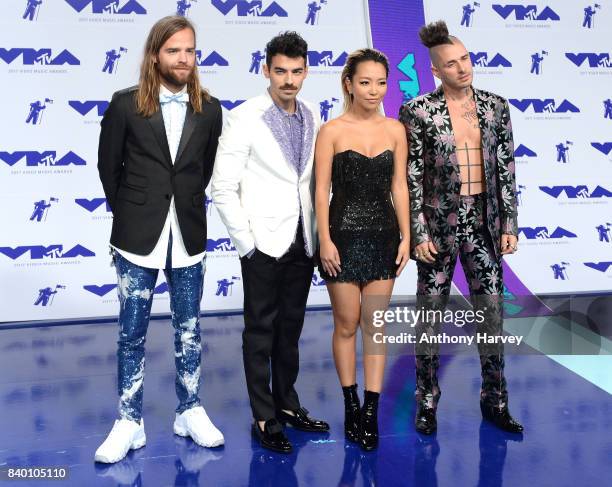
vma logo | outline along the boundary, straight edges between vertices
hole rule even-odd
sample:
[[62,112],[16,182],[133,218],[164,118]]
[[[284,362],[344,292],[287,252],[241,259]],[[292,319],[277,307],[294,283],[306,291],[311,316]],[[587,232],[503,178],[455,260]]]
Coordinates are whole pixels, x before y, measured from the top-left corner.
[[30,104],[29,112],[25,122],[27,124],[37,125],[42,123],[43,111],[47,108],[47,104],[53,104],[53,100],[45,97],[44,101],[35,101]]
[[[117,288],[117,284],[115,282],[114,284],[90,285],[84,285],[83,289],[97,296],[102,297],[106,296],[109,293]],[[168,291],[168,286],[166,282],[164,282],[154,288],[154,294],[162,294]]]
[[85,116],[95,109],[97,116],[103,116],[105,112],[109,105],[109,102],[104,100],[87,100],[82,102],[77,100],[69,100],[67,104],[71,107],[81,115]]
[[554,99],[509,99],[510,104],[511,104],[520,111],[524,113],[531,107],[534,113],[565,113],[569,112],[574,113],[579,113],[580,111],[578,107],[569,101],[564,99],[558,106]]
[[523,5],[509,4],[505,5],[497,4],[493,4],[492,9],[505,20],[512,16],[518,21],[559,21],[560,17],[554,10],[547,6],[543,8],[541,12],[538,13],[538,9],[536,5]]
[[206,251],[213,253],[226,252],[235,251],[236,249],[231,242],[230,238],[221,238],[217,239],[207,239]]
[[584,9],[584,16],[583,20],[582,27],[590,29],[594,28],[594,17],[597,12],[597,10],[601,9],[601,5],[595,3],[593,6],[589,5]]
[[196,62],[197,66],[203,67],[222,66],[229,66],[229,62],[222,56],[218,52],[212,51],[207,57],[203,57],[201,50],[196,50]]
[[320,116],[322,121],[324,122],[328,121],[330,117],[335,103],[339,103],[339,99],[333,97],[329,100],[324,100],[319,103],[320,109]]
[[97,14],[102,14],[125,15],[131,14],[144,15],[148,12],[146,10],[137,0],[65,0],[66,3],[72,7],[75,11],[80,12],[89,7],[90,7],[90,13]]
[[308,10],[307,15],[305,22],[308,25],[318,25],[319,21],[319,12],[322,8],[323,5],[326,5],[328,0],[320,0],[318,4],[316,1],[309,2],[307,6]]
[[116,73],[118,69],[119,60],[121,57],[122,53],[126,53],[129,51],[123,47],[119,47],[119,50],[113,49],[110,50],[105,53],[106,57],[103,65],[102,72],[110,74]]
[[41,4],[42,4],[42,0],[26,0],[26,7],[22,19],[30,21],[34,21],[38,20],[38,16]]
[[563,163],[569,163],[569,153],[570,147],[574,143],[571,141],[565,141],[565,143],[561,142],[555,146],[557,153],[557,157],[556,161]]
[[66,65],[80,65],[81,63],[77,57],[69,51],[65,49],[58,53],[49,48],[36,49],[30,48],[0,48],[0,58],[7,64],[12,64],[16,59],[21,58],[23,65],[50,65],[55,66]]
[[246,100],[242,99],[244,100],[234,100],[236,101],[228,100],[220,100],[220,104],[226,109],[230,111],[237,107],[246,101]]
[[480,7],[480,3],[476,2],[466,4],[462,7],[462,11],[461,26],[469,27],[473,26],[473,16],[475,12],[477,7]]
[[540,52],[536,52],[531,55],[531,67],[530,74],[540,75],[543,73],[543,69],[542,64],[545,56],[548,56],[548,52],[544,50]]
[[[188,10],[192,7],[192,3],[191,3],[187,0],[177,0],[176,5],[176,15],[186,17],[188,16]],[[196,1],[197,3],[197,0],[193,0],[191,1]]]
[[67,166],[69,165],[82,166],[86,165],[86,161],[75,153],[71,151],[62,157],[58,159],[56,151],[46,151],[42,152],[30,151],[24,151],[8,152],[0,151],[0,159],[10,166],[13,166],[25,158],[26,162],[26,166]]
[[111,212],[111,209],[107,202],[106,198],[96,198],[90,199],[82,198],[78,198],[74,200],[76,204],[91,213],[95,212],[99,208],[103,205],[105,205],[105,212]]
[[330,50],[326,51],[311,51],[309,50],[307,54],[308,60],[308,65],[311,67],[325,66],[330,67],[342,67],[345,63],[349,53],[343,52],[336,57],[334,57],[334,53]]
[[522,144],[519,144],[516,148],[514,154],[516,158],[525,157],[537,157],[537,153],[526,146]]
[[612,67],[610,60],[610,53],[565,53],[566,58],[574,64],[580,68],[587,60],[589,68],[602,68],[600,67],[608,68]]
[[610,234],[612,226],[612,223],[606,222],[605,224],[601,224],[595,227],[596,231],[597,230],[599,242],[603,242],[610,243],[611,241],[611,236]]
[[607,198],[612,197],[612,192],[599,185],[591,192],[586,185],[580,185],[578,186],[539,186],[540,190],[556,199],[558,199],[563,193],[568,199],[587,198]]
[[489,58],[489,54],[486,52],[475,52],[477,53],[470,52],[470,56],[472,63],[475,67],[512,67],[512,63],[508,59],[502,55],[498,53]]
[[55,288],[49,287],[42,288],[37,292],[39,293],[34,303],[35,306],[39,306],[39,305],[44,307],[52,305],[55,297],[59,290],[65,290],[66,286],[60,284],[56,284]]
[[53,259],[66,259],[80,257],[95,257],[95,253],[83,246],[78,244],[68,251],[64,251],[64,246],[60,244],[55,245],[45,246],[40,245],[30,246],[19,246],[14,248],[10,247],[0,247],[0,252],[13,260],[16,260],[29,252],[30,260]]
[[604,109],[604,118],[608,119],[612,119],[612,101],[611,99],[607,99],[603,101]]
[[217,281],[217,288],[215,296],[220,296],[224,297],[231,296],[234,283],[238,281],[241,281],[241,277],[237,276],[231,276],[231,278],[224,278]]
[[225,16],[226,16],[235,10],[238,17],[244,17],[248,16],[259,17],[287,17],[288,13],[276,1],[270,2],[264,2],[261,0],[245,1],[247,0],[211,0],[212,7],[214,7]]
[[592,142],[591,145],[594,148],[605,155],[609,155],[612,151],[612,142],[603,142],[605,143]]
[[602,273],[607,273],[608,269],[612,268],[612,261],[605,261],[601,262],[585,262],[584,264],[585,266],[598,271]]
[[262,50],[258,50],[252,53],[251,54],[251,64],[249,69],[249,73],[258,74],[259,74],[261,67],[262,61],[266,58],[265,54],[260,51]]
[[546,226],[539,226],[537,227],[519,227],[519,234],[522,233],[525,238],[529,240],[542,239],[554,239],[571,238],[575,238],[578,236],[576,234],[568,230],[561,227],[557,227],[551,234]]
[[419,94],[420,88],[418,73],[414,66],[415,62],[414,53],[409,53],[397,66],[400,72],[408,78],[408,80],[399,80],[399,87],[403,94],[403,100],[406,101],[410,100]]
[[55,204],[59,203],[59,199],[55,197],[50,197],[48,203],[45,199],[34,202],[34,209],[29,220],[31,221],[38,222],[46,221],[49,209],[55,202]]
[[571,265],[567,262],[562,262],[560,263],[556,263],[550,266],[553,272],[553,276],[555,280],[568,280],[567,266]]

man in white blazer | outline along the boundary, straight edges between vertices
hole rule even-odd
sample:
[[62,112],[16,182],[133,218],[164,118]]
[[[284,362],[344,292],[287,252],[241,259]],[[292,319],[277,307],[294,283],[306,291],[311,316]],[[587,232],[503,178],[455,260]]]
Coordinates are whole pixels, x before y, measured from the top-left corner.
[[264,73],[270,85],[264,94],[250,99],[231,112],[220,138],[212,180],[212,199],[240,256],[244,290],[244,307],[243,356],[247,386],[254,418],[253,433],[263,447],[288,454],[292,448],[283,431],[282,424],[287,423],[302,431],[325,432],[330,428],[327,423],[309,417],[306,409],[301,406],[294,386],[299,370],[298,343],[303,325],[306,303],[314,269],[313,258],[316,247],[316,225],[313,208],[313,169],[314,143],[320,124],[314,105],[296,98],[307,75],[307,44],[296,32],[287,32],[275,37],[267,45]]

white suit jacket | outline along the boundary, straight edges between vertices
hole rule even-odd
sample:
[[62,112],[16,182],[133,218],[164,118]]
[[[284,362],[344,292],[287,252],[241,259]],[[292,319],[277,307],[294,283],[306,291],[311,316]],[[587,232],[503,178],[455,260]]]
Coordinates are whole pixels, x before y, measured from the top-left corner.
[[266,93],[248,100],[230,112],[219,141],[212,179],[212,199],[229,233],[231,239],[241,258],[254,248],[273,257],[280,257],[288,250],[294,240],[301,207],[306,248],[307,254],[311,256],[316,248],[316,226],[313,207],[314,186],[313,165],[315,139],[320,127],[320,120],[312,104],[298,100],[304,121],[302,156],[304,169],[300,177],[290,161],[290,142],[284,139],[282,130],[273,123],[273,111],[277,110],[270,95]]

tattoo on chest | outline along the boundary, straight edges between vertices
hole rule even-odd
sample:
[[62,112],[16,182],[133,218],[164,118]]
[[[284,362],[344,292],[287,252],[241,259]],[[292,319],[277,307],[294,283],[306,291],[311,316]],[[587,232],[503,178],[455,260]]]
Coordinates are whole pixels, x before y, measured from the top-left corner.
[[476,108],[476,104],[473,98],[471,98],[461,105],[461,117],[469,123],[473,128],[479,128],[478,122],[478,118]]

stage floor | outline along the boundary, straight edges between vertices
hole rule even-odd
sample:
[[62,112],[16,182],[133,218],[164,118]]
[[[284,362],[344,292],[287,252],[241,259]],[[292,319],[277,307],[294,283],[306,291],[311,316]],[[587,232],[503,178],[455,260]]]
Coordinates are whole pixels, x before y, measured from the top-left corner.
[[0,330],[0,404],[0,470],[9,466],[68,466],[68,481],[19,481],[13,485],[136,486],[335,486],[495,486],[572,487],[605,484],[612,476],[612,395],[544,355],[509,355],[505,360],[512,413],[526,426],[524,437],[502,433],[481,419],[478,403],[480,379],[477,355],[444,357],[439,375],[443,393],[438,411],[439,432],[431,438],[416,434],[413,427],[414,356],[408,355],[389,357],[380,408],[380,449],[366,454],[343,439],[343,403],[331,353],[331,315],[329,311],[308,312],[301,343],[301,369],[297,388],[303,405],[315,416],[328,420],[332,428],[328,437],[287,430],[294,447],[293,455],[276,455],[260,448],[250,437],[250,412],[243,373],[241,346],[242,316],[203,318],[203,371],[201,397],[209,415],[225,435],[226,446],[209,451],[171,433],[175,406],[172,328],[168,320],[152,320],[148,335],[144,406],[147,446],[128,455],[121,463],[105,467],[93,463],[94,451],[107,434],[116,416],[116,324],[103,324]]

